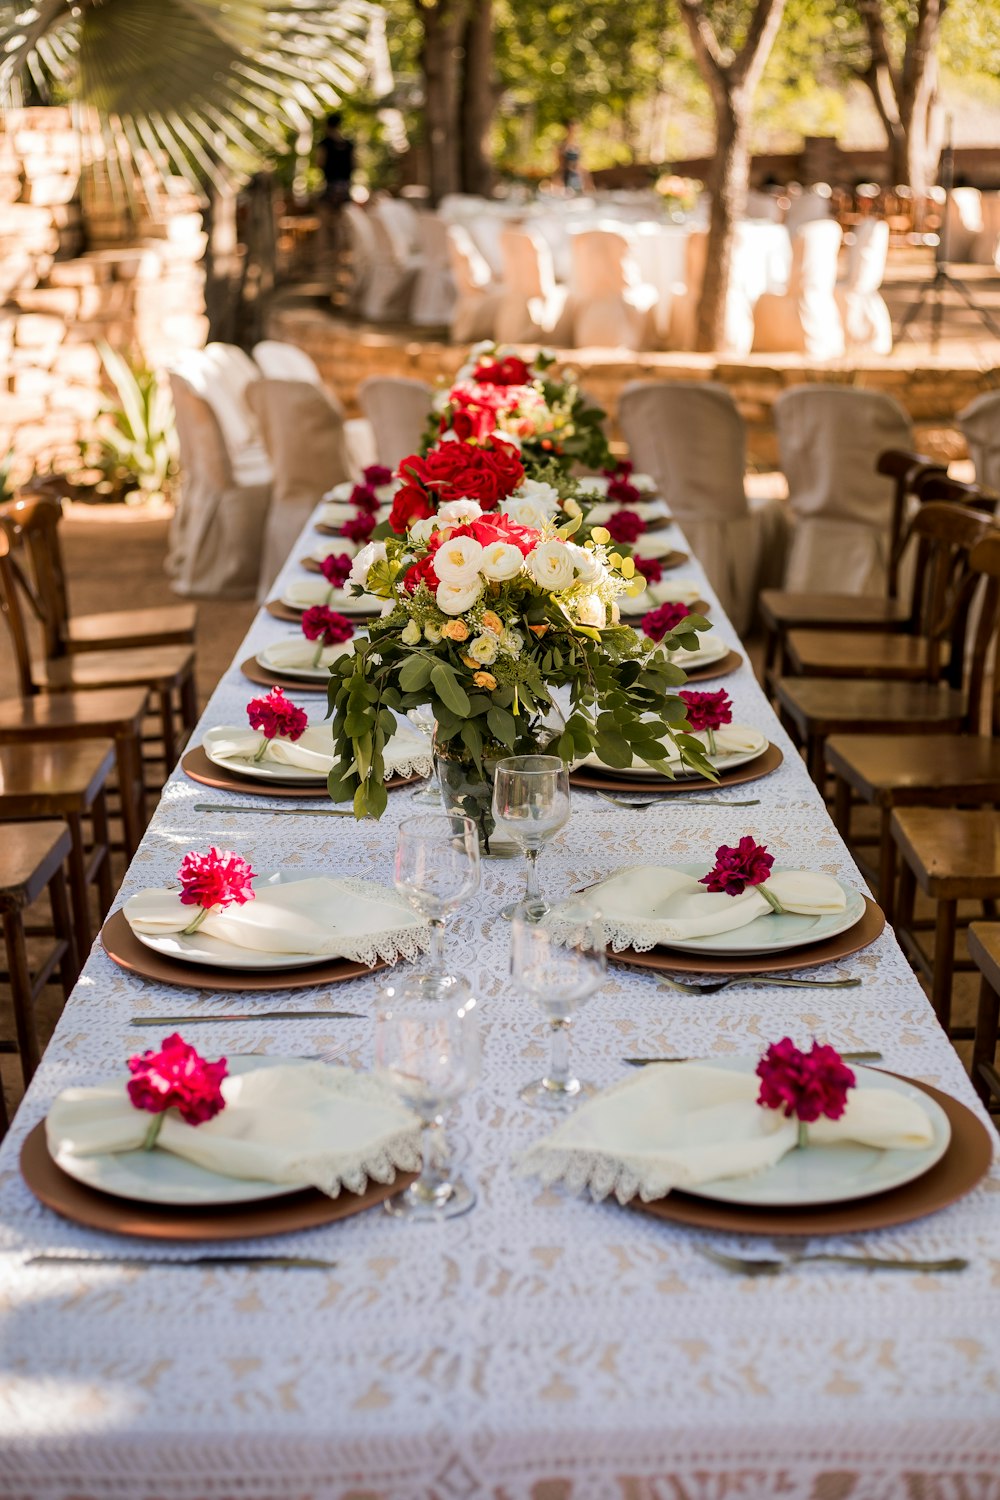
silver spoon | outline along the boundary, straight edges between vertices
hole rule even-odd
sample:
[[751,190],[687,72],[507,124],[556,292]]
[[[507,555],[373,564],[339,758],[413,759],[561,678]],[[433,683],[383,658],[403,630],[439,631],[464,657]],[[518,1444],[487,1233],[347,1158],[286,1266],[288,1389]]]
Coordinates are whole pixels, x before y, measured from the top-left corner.
[[632,810],[641,810],[653,807],[668,806],[718,806],[738,808],[760,805],[760,799],[754,799],[723,802],[714,798],[695,798],[673,797],[663,793],[657,800],[638,801],[621,798],[602,792],[597,792],[599,797],[617,807]]
[[[627,1057],[621,1060],[628,1066],[639,1067],[662,1063],[676,1063],[694,1061],[702,1061],[708,1064],[720,1060],[709,1057],[701,1059],[678,1056],[653,1056],[649,1057]],[[839,1054],[844,1061],[860,1064],[874,1063],[883,1061],[883,1055],[880,1051],[846,1051]]]
[[766,987],[813,988],[838,988],[859,987],[863,982],[861,978],[855,977],[826,980],[771,977],[765,974],[735,975],[715,981],[700,983],[683,982],[664,975],[658,977],[658,982],[661,986],[693,994],[708,994],[715,993],[735,984]]
[[199,812],[280,815],[309,816],[354,817],[353,810],[344,810],[326,807],[318,808],[289,807],[285,806],[261,806],[200,804],[194,804],[194,810]]

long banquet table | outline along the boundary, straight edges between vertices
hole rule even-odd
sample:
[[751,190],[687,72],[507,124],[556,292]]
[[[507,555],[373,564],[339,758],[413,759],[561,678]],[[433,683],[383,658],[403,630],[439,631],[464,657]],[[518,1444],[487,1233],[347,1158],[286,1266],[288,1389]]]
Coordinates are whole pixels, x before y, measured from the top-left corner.
[[[772,1242],[695,1233],[619,1207],[570,1198],[513,1175],[511,1159],[549,1127],[517,1094],[545,1057],[545,1026],[507,978],[508,932],[496,911],[520,886],[520,863],[486,862],[480,894],[450,923],[449,954],[483,1002],[484,1075],[455,1122],[466,1169],[479,1183],[478,1207],[441,1227],[404,1225],[377,1210],[327,1227],[235,1248],[336,1258],[335,1271],[27,1265],[34,1253],[163,1255],[162,1243],[120,1240],[73,1226],[37,1204],[18,1175],[19,1145],[62,1087],[104,1079],[159,1033],[129,1029],[131,1016],[232,1009],[232,998],[149,985],[119,969],[95,946],[0,1155],[0,1496],[29,1500],[206,1500],[211,1497],[413,1500],[488,1497],[492,1500],[758,1500],[996,1500],[1000,1495],[1000,1170],[962,1202],[921,1222],[863,1237],[866,1251],[922,1257],[969,1256],[963,1275],[872,1274],[815,1265],[772,1280],[735,1278],[700,1257],[697,1242],[767,1254]],[[731,987],[702,997],[663,989],[654,978],[616,966],[575,1027],[579,1070],[603,1085],[624,1077],[623,1054],[752,1054],[788,1032],[804,1044],[815,1033],[844,1049],[881,1049],[887,1067],[938,1085],[979,1109],[967,1078],[890,933],[840,967],[865,981],[848,990]],[[583,884],[626,862],[707,860],[718,844],[752,832],[785,863],[819,866],[857,883],[860,878],[804,770],[746,665],[725,680],[738,720],[758,724],[785,751],[784,765],[765,780],[710,796],[703,804],[631,813],[576,791],[572,822],[540,862],[549,892]],[[169,883],[185,850],[214,842],[237,849],[263,869],[281,864],[390,879],[396,822],[413,809],[409,791],[394,792],[382,822],[195,813],[194,802],[253,803],[240,795],[210,792],[174,771],[121,892]],[[365,1019],[197,1027],[201,1051],[300,1053],[345,1040],[350,1064],[371,1065],[376,979],[246,999],[245,1009],[337,1007],[365,1012]],[[261,612],[207,708],[202,724],[239,723],[252,689],[237,668],[244,656],[292,629]],[[302,543],[292,550],[285,576],[298,576]],[[761,804],[742,811],[726,805],[750,795]],[[197,1245],[168,1250],[180,1261],[199,1251]],[[714,598],[713,621],[734,639]],[[847,1237],[823,1248],[858,1249]]]

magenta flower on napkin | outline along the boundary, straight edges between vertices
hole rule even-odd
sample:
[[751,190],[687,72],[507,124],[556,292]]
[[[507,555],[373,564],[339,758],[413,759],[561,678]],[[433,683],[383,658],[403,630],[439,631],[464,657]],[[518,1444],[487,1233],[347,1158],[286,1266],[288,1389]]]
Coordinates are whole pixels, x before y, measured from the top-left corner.
[[856,1076],[833,1047],[814,1041],[810,1052],[806,1053],[797,1048],[790,1038],[786,1037],[776,1044],[772,1044],[758,1064],[756,1072],[761,1081],[757,1102],[763,1108],[782,1111],[786,1118],[796,1117],[800,1125],[800,1144],[804,1144],[804,1126],[822,1117],[839,1120],[846,1110],[848,1092],[856,1086]]
[[741,895],[747,886],[761,886],[769,877],[774,861],[763,845],[757,845],[752,836],[744,836],[737,846],[720,846],[716,852],[716,864],[699,883],[706,885],[711,892],[724,892],[731,896]]
[[712,692],[682,691],[677,695],[685,705],[687,719],[693,733],[707,731],[711,732],[732,722],[732,704],[725,689]]
[[692,612],[688,606],[679,602],[669,601],[650,611],[642,619],[642,629],[644,634],[655,641],[660,641],[667,635],[672,633]]
[[302,619],[302,630],[307,640],[320,641],[323,647],[344,642],[351,639],[354,633],[354,628],[350,620],[324,605],[317,605],[305,610]]
[[213,845],[205,855],[192,850],[185,855],[177,872],[177,877],[181,884],[180,903],[185,906],[196,906],[200,908],[194,919],[183,931],[188,935],[193,934],[209,911],[216,908],[222,909],[232,904],[242,905],[254,899],[252,884],[255,875],[249,863],[231,851],[221,852]]
[[308,716],[306,712],[287,700],[281,688],[276,686],[267,696],[254,699],[246,706],[250,727],[263,733],[264,743],[256,759],[261,759],[269,741],[279,737],[294,742],[301,738],[308,726]]
[[330,553],[320,563],[320,572],[332,589],[342,589],[349,576],[352,565],[352,558],[346,553],[335,554]]
[[174,1107],[187,1124],[197,1126],[215,1117],[226,1106],[221,1085],[228,1072],[226,1058],[211,1062],[201,1057],[177,1032],[164,1039],[160,1052],[147,1051],[129,1058],[127,1066],[133,1076],[126,1087],[134,1108],[148,1111],[155,1116],[144,1141],[144,1149],[151,1149],[161,1128],[164,1112]]

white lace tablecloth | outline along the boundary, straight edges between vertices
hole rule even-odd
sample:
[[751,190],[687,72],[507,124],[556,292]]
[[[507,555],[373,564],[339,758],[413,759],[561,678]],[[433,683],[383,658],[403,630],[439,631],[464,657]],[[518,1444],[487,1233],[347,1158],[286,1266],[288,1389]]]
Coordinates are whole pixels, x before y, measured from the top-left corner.
[[[769,1242],[693,1233],[615,1206],[568,1199],[511,1175],[511,1157],[548,1128],[517,1096],[547,1055],[544,1022],[508,980],[508,929],[496,914],[523,878],[519,863],[487,863],[479,897],[450,924],[450,956],[483,1001],[484,1076],[455,1121],[466,1170],[479,1184],[476,1210],[439,1228],[402,1224],[379,1212],[242,1249],[335,1257],[332,1272],[27,1266],[33,1252],[163,1254],[162,1244],[117,1240],[64,1222],[33,1200],[17,1172],[20,1143],[62,1087],[102,1080],[157,1034],[128,1029],[131,1016],[233,1009],[233,998],[149,985],[117,968],[95,947],[0,1156],[0,1496],[29,1500],[205,1500],[209,1497],[330,1500],[605,1500],[997,1500],[1000,1495],[1000,1171],[965,1200],[925,1221],[835,1246],[920,1257],[968,1256],[974,1264],[961,1276],[869,1274],[816,1265],[773,1280],[735,1279],[694,1253],[699,1240],[767,1253]],[[841,1048],[882,1050],[888,1067],[939,1085],[977,1108],[972,1089],[890,933],[842,966],[865,979],[862,988],[837,991],[731,987],[708,997],[675,993],[617,966],[576,1026],[575,1054],[581,1073],[605,1085],[624,1076],[623,1055],[751,1053],[787,1033],[804,1043],[815,1033]],[[764,727],[787,755],[776,774],[699,804],[632,813],[575,791],[572,823],[539,864],[550,893],[589,881],[629,860],[693,861],[749,832],[781,860],[860,879],[805,772],[746,667],[724,680],[739,720]],[[173,774],[121,894],[170,881],[186,849],[224,843],[265,869],[278,865],[390,880],[396,821],[413,809],[409,791],[394,793],[381,823],[195,813],[194,802],[241,802]],[[284,995],[238,997],[243,1009],[329,1005],[365,1012],[365,1019],[197,1028],[204,1051],[303,1053],[346,1040],[353,1063],[371,1064],[375,980]],[[203,725],[238,723],[253,689],[237,669],[242,657],[292,628],[261,614],[209,705]],[[760,806],[727,811],[726,802],[754,795]]]

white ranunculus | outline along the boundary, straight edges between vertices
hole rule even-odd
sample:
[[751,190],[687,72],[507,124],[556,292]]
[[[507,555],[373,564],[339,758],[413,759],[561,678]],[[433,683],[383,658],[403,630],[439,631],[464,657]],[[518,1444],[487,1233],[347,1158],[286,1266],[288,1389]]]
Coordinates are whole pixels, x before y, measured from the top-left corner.
[[547,482],[526,478],[518,488],[516,495],[531,498],[539,504],[549,507],[550,512],[554,512],[559,504],[559,494],[557,489]]
[[501,643],[504,649],[511,657],[516,658],[520,656],[524,643],[523,637],[516,631],[509,629],[504,632]]
[[378,541],[367,542],[356,555],[353,560],[349,577],[351,583],[364,587],[367,583],[369,571],[376,563],[385,561],[387,557],[387,550],[384,542]]
[[582,495],[601,497],[606,496],[609,482],[607,478],[603,476],[588,475],[578,479],[578,492]]
[[460,536],[451,538],[442,543],[434,556],[434,570],[442,582],[466,587],[478,579],[483,553],[483,546],[474,537]]
[[524,559],[520,549],[512,544],[501,541],[497,541],[487,545],[483,551],[480,567],[481,573],[488,579],[495,582],[503,582],[515,577],[522,569]]
[[530,497],[515,495],[502,502],[504,512],[514,524],[536,530],[542,529],[545,524],[553,518],[554,508],[539,503]]
[[568,588],[575,580],[575,571],[573,558],[564,542],[553,539],[536,546],[526,559],[527,569],[538,585],[552,592],[556,592]]
[[467,654],[480,665],[488,666],[495,662],[498,652],[498,644],[495,636],[490,633],[486,633],[475,638],[470,644],[467,650]]
[[425,638],[430,644],[438,644],[442,638],[442,634],[440,626],[433,622],[429,622],[424,625],[424,634]]
[[593,583],[600,577],[603,570],[601,564],[593,552],[572,542],[567,542],[566,546],[571,556],[578,579],[585,583]]
[[408,538],[419,543],[427,543],[435,531],[439,529],[437,516],[417,519],[408,526]]
[[446,614],[454,616],[462,614],[473,606],[479,598],[483,583],[477,574],[470,584],[440,583],[436,592],[436,601],[439,608]]
[[408,645],[418,645],[422,638],[422,633],[421,628],[418,622],[412,619],[408,621],[401,634],[401,638],[404,643]]
[[601,629],[605,627],[607,618],[605,605],[598,595],[592,594],[586,596],[577,603],[575,612],[579,624]]
[[617,600],[613,600],[611,604],[611,623],[615,625],[619,624],[621,619],[620,608],[619,604]]
[[440,506],[438,512],[438,518],[442,525],[447,524],[463,524],[480,518],[483,513],[481,507],[475,500],[463,497],[446,503]]

